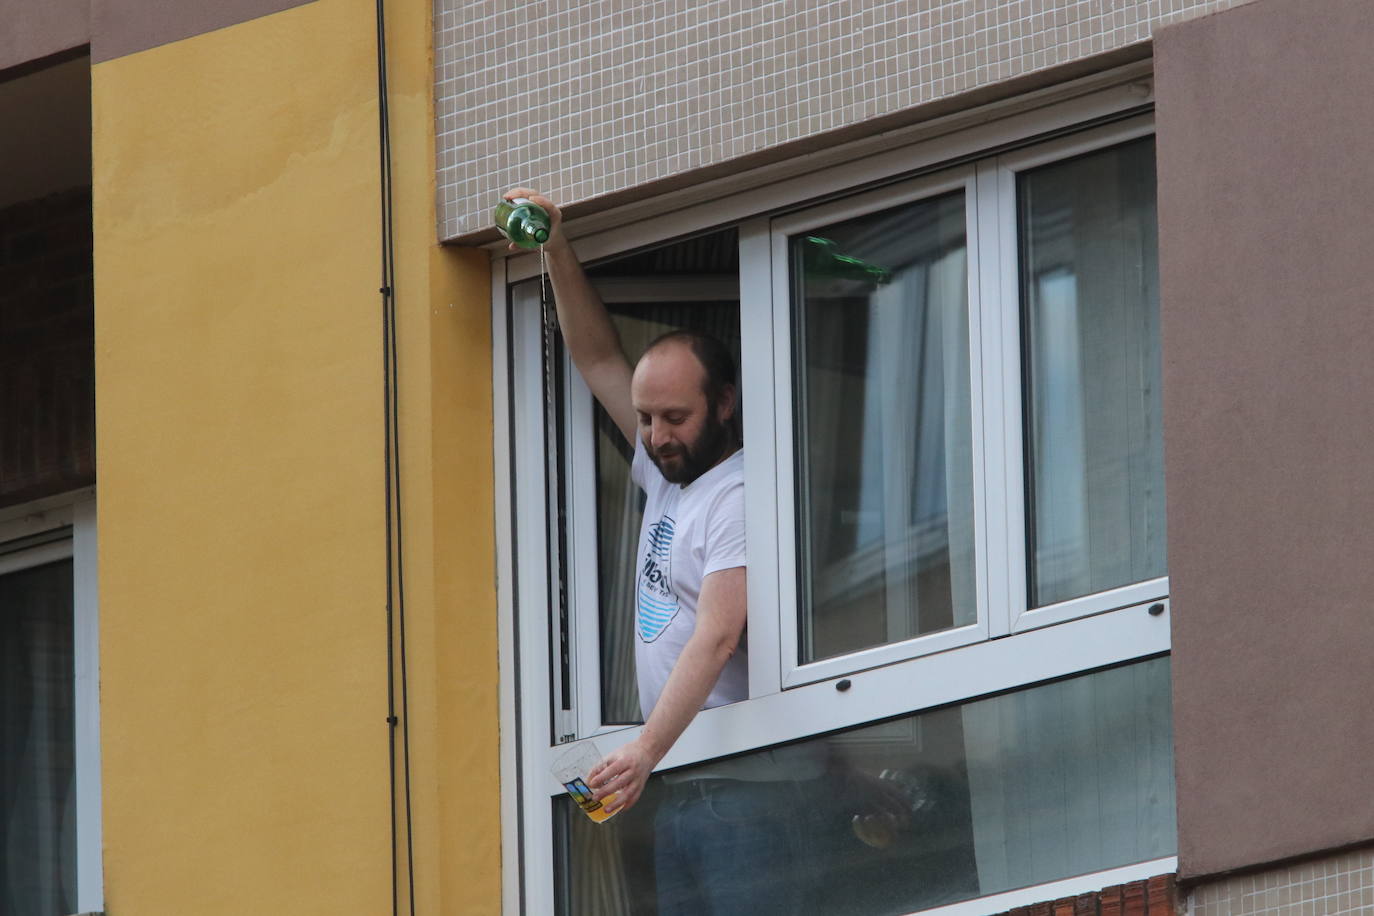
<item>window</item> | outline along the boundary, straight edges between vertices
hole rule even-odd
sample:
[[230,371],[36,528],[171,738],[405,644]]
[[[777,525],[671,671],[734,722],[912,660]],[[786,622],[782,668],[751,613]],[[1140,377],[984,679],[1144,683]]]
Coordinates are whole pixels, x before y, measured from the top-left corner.
[[968,308],[966,202],[962,189],[788,235],[794,310],[795,434],[800,581],[798,662],[805,663],[976,623]]
[[94,506],[84,499],[0,522],[0,849],[0,911],[20,913],[71,913],[101,909],[98,739],[94,599]]
[[921,149],[892,154],[857,178],[880,187],[845,193],[843,169],[799,179],[722,228],[705,211],[685,220],[675,240],[616,257],[614,233],[592,246],[609,255],[590,270],[634,356],[657,333],[674,325],[709,328],[741,353],[749,555],[749,700],[702,712],[667,757],[640,806],[601,828],[570,812],[547,768],[554,752],[591,737],[603,751],[633,738],[638,720],[628,607],[639,495],[626,481],[627,451],[557,346],[536,272],[514,261],[496,318],[509,378],[511,506],[507,644],[518,681],[505,687],[519,742],[506,750],[518,790],[504,808],[523,865],[515,889],[532,913],[654,912],[651,811],[685,774],[778,766],[795,775],[808,804],[761,792],[757,803],[798,811],[817,912],[910,913],[997,894],[1006,909],[1046,885],[1058,896],[1173,869],[1174,843],[1154,207],[1153,138],[1145,115],[1039,142],[1029,115],[984,157]]
[[1025,367],[1029,532],[1028,604],[1040,607],[1164,576],[1165,570],[1160,374],[1153,151],[1150,141],[1143,140],[1027,171],[1017,181]]
[[[1041,883],[1047,878],[1098,872],[1123,863],[1157,860],[1174,852],[1169,659],[1158,658],[839,732],[735,759],[737,767],[781,752],[824,767],[822,779],[799,780],[797,793],[759,789],[758,799],[774,816],[790,818],[799,841],[784,875],[757,870],[750,877],[766,886],[805,882],[803,915],[907,913]],[[565,796],[555,801],[555,838],[566,852],[558,878],[560,913],[650,913],[666,894],[654,876],[652,819],[636,807],[604,828],[593,823]],[[673,785],[656,778],[641,805],[673,804]]]
[[[592,269],[591,276],[598,282],[629,358],[634,361],[658,335],[678,327],[707,331],[728,345],[739,362],[738,235],[730,229]],[[592,401],[595,434],[596,530],[584,544],[596,547],[601,700],[601,722],[610,725],[639,723],[640,711],[634,668],[631,616],[618,612],[631,605],[634,558],[643,506],[643,494],[629,478],[631,450],[604,410]],[[573,567],[588,561],[579,551],[568,557]]]

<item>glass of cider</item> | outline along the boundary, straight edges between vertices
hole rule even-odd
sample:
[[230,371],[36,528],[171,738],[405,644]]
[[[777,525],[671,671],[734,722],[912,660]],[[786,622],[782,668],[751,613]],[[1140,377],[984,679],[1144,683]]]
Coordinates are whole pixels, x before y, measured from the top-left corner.
[[591,741],[584,741],[575,745],[555,758],[551,768],[553,775],[583,812],[594,822],[600,823],[610,819],[616,812],[606,811],[606,803],[613,802],[616,796],[614,792],[601,801],[593,799],[594,792],[587,783],[587,777],[603,757]]

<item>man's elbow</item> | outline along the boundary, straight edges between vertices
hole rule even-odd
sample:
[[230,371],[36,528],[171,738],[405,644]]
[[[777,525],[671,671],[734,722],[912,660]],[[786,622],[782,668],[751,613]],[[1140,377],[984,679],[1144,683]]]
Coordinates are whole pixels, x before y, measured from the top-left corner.
[[722,666],[730,660],[739,649],[742,639],[742,631],[735,632],[724,632],[717,635],[712,642],[712,653]]

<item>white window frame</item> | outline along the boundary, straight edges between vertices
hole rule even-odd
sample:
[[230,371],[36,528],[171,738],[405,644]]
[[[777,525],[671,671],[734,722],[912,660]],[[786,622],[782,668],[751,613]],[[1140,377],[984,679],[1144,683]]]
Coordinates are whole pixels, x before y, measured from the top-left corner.
[[[582,238],[570,224],[580,256],[588,261],[733,222],[739,226],[741,331],[745,353],[740,384],[751,395],[745,463],[747,517],[767,522],[749,525],[750,700],[701,712],[658,767],[674,768],[1168,652],[1170,647],[1167,578],[1044,608],[1026,608],[1024,580],[1024,488],[1020,426],[1019,280],[1016,274],[1015,174],[1025,168],[1153,133],[1152,117],[1147,113],[1045,142],[1036,138],[1130,111],[1149,101],[1149,88],[1136,73],[1119,84],[908,145],[891,145],[842,166],[820,169],[722,199],[687,204],[675,212],[654,211]],[[796,594],[793,534],[790,392],[774,380],[790,377],[791,339],[778,329],[788,298],[777,277],[786,271],[785,236],[790,227],[826,222],[853,207],[864,186],[883,185],[882,198],[929,196],[952,182],[969,189],[970,343],[974,376],[976,486],[978,621],[970,633],[941,633],[806,666],[795,665],[795,629],[789,637],[780,611]],[[640,727],[605,727],[592,720],[554,722],[550,705],[550,589],[541,559],[547,555],[549,530],[543,499],[544,454],[528,445],[543,438],[542,381],[527,369],[540,363],[539,317],[509,301],[511,285],[538,275],[538,259],[496,257],[492,278],[499,556],[498,599],[501,609],[503,816],[505,914],[552,912],[555,896],[551,804],[562,792],[548,772],[553,755],[568,749],[550,736],[574,733],[606,752],[637,738]],[[1090,889],[1110,876],[1157,874],[1177,864],[1167,859],[1044,885]],[[997,896],[999,909],[1045,899],[1030,888]],[[574,666],[578,695],[595,687],[599,720],[599,673]],[[842,194],[847,198],[797,216],[804,202]],[[579,657],[596,647],[585,635],[576,642]],[[572,600],[586,601],[586,592],[569,579]],[[772,409],[759,410],[761,393],[772,391]],[[988,464],[990,449],[1003,458]]]
[[[980,282],[977,222],[976,170],[966,164],[890,187],[849,197],[774,220],[771,234],[773,299],[771,338],[776,379],[794,379],[794,331],[789,301],[792,279],[789,255],[790,237],[876,210],[935,198],[956,191],[963,193],[967,236],[970,390],[974,503],[976,621],[968,624],[804,664],[798,662],[800,637],[797,614],[779,615],[779,662],[782,688],[786,689],[976,643],[1004,633],[1002,629],[991,625],[987,590],[988,558],[981,533],[988,528],[984,515],[987,502],[998,500],[998,495],[987,490],[997,480],[984,472],[982,435],[983,419]],[[758,443],[771,459],[778,497],[772,515],[778,521],[764,533],[800,531],[800,513],[794,500],[784,496],[796,492],[795,401],[792,385],[775,385],[774,435]],[[802,596],[797,586],[799,551],[786,538],[775,546],[779,564],[775,599],[779,608],[801,608]]]
[[[1017,184],[1019,173],[1153,135],[1153,117],[1140,117],[1129,122],[1088,130],[1030,147],[1005,153],[981,166],[984,181],[997,192],[997,211],[988,217],[998,222],[995,230],[1000,241],[1000,254],[991,261],[989,282],[999,283],[1004,297],[1013,307],[1002,309],[1000,367],[1018,389],[1022,375],[1022,353],[1019,340],[1020,288],[1017,212]],[[1063,622],[1080,616],[1131,607],[1147,606],[1167,598],[1169,591],[1168,576],[1160,577],[1039,607],[1031,607],[1024,572],[1007,580],[1008,633],[1015,633]],[[1004,401],[1002,430],[1007,456],[1005,480],[1005,518],[1007,569],[1028,570],[1027,538],[1017,535],[1025,530],[1026,491],[1022,410],[1020,400]]]
[[61,496],[0,510],[0,549],[14,541],[69,528],[70,535],[62,539],[0,555],[0,575],[67,559],[73,560],[73,633],[75,786],[77,821],[77,911],[96,912],[104,910],[103,892],[101,780],[99,702],[99,638],[95,490],[85,489]]

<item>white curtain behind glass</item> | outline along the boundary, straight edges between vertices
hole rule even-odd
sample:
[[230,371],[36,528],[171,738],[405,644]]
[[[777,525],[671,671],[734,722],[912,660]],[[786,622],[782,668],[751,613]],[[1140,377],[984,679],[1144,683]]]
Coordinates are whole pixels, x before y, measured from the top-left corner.
[[[933,629],[929,620],[922,626],[920,574],[933,563],[948,563],[954,626],[975,622],[972,510],[972,474],[966,296],[967,284],[966,250],[961,248],[902,272],[894,283],[873,292],[868,335],[864,435],[859,463],[863,470],[859,516],[870,521],[861,531],[855,548],[876,547],[882,551],[885,580],[888,643],[898,641]],[[928,616],[941,617],[951,613],[947,606]]]

